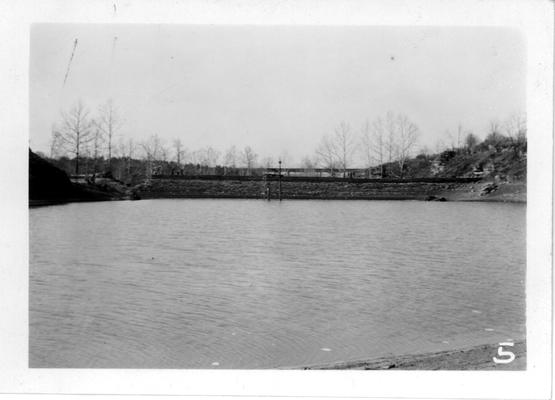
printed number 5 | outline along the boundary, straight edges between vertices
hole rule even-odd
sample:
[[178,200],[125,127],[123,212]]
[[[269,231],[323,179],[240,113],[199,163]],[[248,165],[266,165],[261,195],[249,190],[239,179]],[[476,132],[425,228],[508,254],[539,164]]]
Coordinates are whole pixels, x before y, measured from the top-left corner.
[[513,352],[509,351],[503,350],[503,346],[514,346],[514,343],[510,342],[501,342],[503,343],[499,343],[498,354],[501,357],[509,357],[507,358],[501,358],[493,357],[493,361],[497,364],[507,364],[511,362],[515,359],[515,355]]

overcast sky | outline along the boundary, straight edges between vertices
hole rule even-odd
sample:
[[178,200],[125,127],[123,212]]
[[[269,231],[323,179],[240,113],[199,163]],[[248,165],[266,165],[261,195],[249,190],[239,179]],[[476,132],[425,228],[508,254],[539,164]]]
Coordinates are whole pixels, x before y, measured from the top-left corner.
[[[31,36],[30,96],[30,144],[33,149],[48,153],[52,124],[60,120],[60,112],[80,99],[94,112],[100,104],[112,97],[125,121],[119,133],[139,141],[155,133],[170,143],[179,137],[190,150],[211,145],[221,151],[233,144],[240,148],[249,145],[262,157],[269,156],[276,158],[285,150],[296,162],[306,155],[312,155],[321,137],[329,133],[344,119],[357,131],[366,119],[372,120],[390,110],[406,114],[420,129],[420,145],[434,150],[439,139],[448,144],[447,129],[455,134],[459,123],[483,138],[491,119],[503,119],[512,113],[525,111],[525,44],[519,31],[499,28],[342,27],[133,25],[33,25]],[[64,79],[75,37],[78,43],[65,86]]]

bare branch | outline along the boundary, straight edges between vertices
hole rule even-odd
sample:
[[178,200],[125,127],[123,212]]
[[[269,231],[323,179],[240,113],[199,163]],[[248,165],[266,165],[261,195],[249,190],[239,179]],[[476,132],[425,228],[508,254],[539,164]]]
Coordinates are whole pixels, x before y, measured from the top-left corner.
[[60,128],[55,130],[54,134],[58,143],[62,145],[66,150],[74,155],[76,159],[75,173],[79,174],[79,158],[86,145],[94,140],[92,125],[92,121],[88,118],[89,112],[82,102],[78,101],[70,110],[61,112],[61,124]]

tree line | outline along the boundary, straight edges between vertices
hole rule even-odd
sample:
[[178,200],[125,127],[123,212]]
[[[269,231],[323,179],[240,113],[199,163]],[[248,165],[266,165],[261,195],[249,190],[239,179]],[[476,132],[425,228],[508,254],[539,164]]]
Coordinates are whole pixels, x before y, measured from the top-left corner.
[[[211,146],[191,150],[177,137],[169,145],[156,133],[141,141],[123,137],[121,131],[125,120],[112,100],[108,100],[93,113],[82,101],[78,101],[68,110],[61,113],[60,120],[53,125],[49,158],[63,164],[65,170],[75,175],[106,173],[128,180],[134,175],[139,179],[157,174],[183,173],[197,174],[209,171],[213,173],[231,173],[240,168],[249,175],[259,168],[275,168],[277,163],[272,157],[260,158],[251,146],[240,148],[232,145],[223,153]],[[340,174],[346,176],[347,170],[354,167],[357,159],[368,169],[377,167],[379,176],[390,176],[403,177],[406,171],[407,161],[416,155],[420,132],[418,126],[402,113],[389,112],[385,115],[364,122],[357,130],[349,123],[343,120],[334,128],[333,133],[322,136],[313,154],[303,157],[298,165],[304,169],[325,168],[331,175]],[[526,118],[520,114],[514,114],[502,122],[492,120],[484,143],[492,144],[507,141],[516,145],[526,142]],[[473,132],[465,130],[459,124],[456,138],[447,131],[445,136],[451,140],[451,148],[474,150],[481,142]],[[285,151],[278,157],[285,167],[290,165],[290,156]],[[436,149],[437,153],[450,147],[439,141]],[[431,153],[425,148],[420,148],[420,153]]]

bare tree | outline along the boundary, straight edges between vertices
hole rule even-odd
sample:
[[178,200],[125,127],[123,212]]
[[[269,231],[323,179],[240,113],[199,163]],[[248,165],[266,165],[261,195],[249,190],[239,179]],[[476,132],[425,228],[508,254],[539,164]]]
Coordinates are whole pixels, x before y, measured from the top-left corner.
[[476,135],[475,135],[471,132],[469,132],[466,136],[464,141],[465,147],[469,153],[473,153],[478,143],[478,139]]
[[397,127],[397,133],[396,156],[400,171],[401,178],[403,177],[405,164],[410,157],[417,143],[419,132],[418,127],[403,114],[399,114],[396,119]]
[[461,142],[463,133],[463,128],[461,123],[460,122],[457,126],[457,133],[455,134],[451,133],[450,129],[445,130],[445,137],[448,138],[450,144],[451,150],[455,151],[456,149],[460,149],[461,147]]
[[52,159],[60,157],[63,153],[64,149],[63,148],[63,142],[60,136],[60,134],[55,125],[53,125],[52,130],[50,142],[50,158]]
[[68,112],[62,112],[62,119],[60,127],[55,131],[54,135],[64,149],[75,156],[75,174],[79,174],[79,158],[84,147],[93,140],[91,126],[92,124],[89,118],[89,112],[82,102],[78,101]]
[[232,146],[226,150],[223,162],[225,166],[233,168],[236,168],[237,164],[238,157],[238,153],[236,147]]
[[193,164],[200,164],[202,159],[202,155],[200,150],[192,150],[190,156],[190,162]]
[[93,127],[92,153],[94,163],[93,166],[93,172],[95,175],[98,171],[98,160],[101,153],[101,147],[104,143],[104,137],[103,132],[99,129],[98,125],[93,121],[92,125]]
[[381,176],[384,177],[384,163],[387,157],[388,164],[397,161],[400,171],[400,175],[402,178],[407,161],[416,147],[419,132],[417,126],[412,122],[403,114],[395,114],[390,111],[386,114],[385,119],[377,118],[371,125],[367,122],[363,125],[362,132],[362,147],[364,151],[368,167],[376,163],[382,167]]
[[386,115],[385,123],[386,141],[385,145],[389,163],[393,162],[395,153],[396,143],[396,137],[397,131],[395,114],[393,112],[389,111]]
[[126,142],[120,138],[118,148],[119,146],[118,152],[125,161],[125,165],[126,173],[127,177],[131,177],[131,161],[135,153],[136,147],[134,140],[130,137]]
[[503,139],[502,128],[501,123],[497,120],[492,120],[489,124],[488,134],[485,140],[489,145],[494,145],[492,146],[496,147],[501,143]]
[[344,121],[343,121],[335,128],[333,136],[323,136],[316,150],[316,153],[324,167],[330,169],[330,172],[333,176],[333,171],[336,167],[342,169],[344,178],[346,175],[346,170],[350,165],[355,148],[355,141],[350,125]]
[[105,138],[107,143],[107,148],[108,168],[111,172],[112,154],[112,146],[114,137],[122,125],[122,120],[116,107],[111,99],[99,107],[97,125]]
[[209,145],[206,149],[206,155],[207,165],[210,167],[215,167],[218,165],[220,158],[221,153],[216,149],[210,146]]
[[343,120],[335,129],[335,132],[333,138],[332,147],[336,158],[340,167],[343,171],[343,177],[346,177],[346,170],[350,165],[355,148],[355,140],[350,125]]
[[460,148],[461,146],[461,141],[463,133],[463,128],[461,123],[459,123],[457,127],[457,148]]
[[329,169],[331,175],[333,175],[334,171],[337,167],[337,164],[331,138],[327,135],[322,137],[322,138],[316,150],[316,155],[318,159],[320,165],[324,168]]
[[501,134],[501,125],[499,121],[494,119],[489,122],[489,128],[488,133],[491,134]]
[[[381,167],[381,175],[383,178],[384,172],[384,163],[385,159],[387,142],[386,128],[383,119],[380,117],[375,120],[371,125],[367,120],[361,130],[362,135],[361,138],[362,148],[366,162],[367,169],[376,164]],[[392,146],[391,157],[393,156],[393,148]]]
[[380,174],[383,179],[384,173],[384,168],[386,145],[386,130],[384,122],[382,118],[378,118],[372,125],[373,135],[372,134],[373,142],[373,146],[374,157],[376,161],[380,167]]
[[266,157],[261,160],[261,164],[263,167],[268,169],[271,168],[275,167],[275,162],[273,158],[274,157],[269,156],[267,157]]
[[215,167],[218,163],[220,156],[220,152],[210,146],[202,148],[194,152],[193,156],[195,160],[195,162],[205,167]]
[[170,150],[165,144],[163,140],[160,141],[159,151],[159,155],[156,161],[158,161],[157,166],[160,171],[159,173],[162,173],[162,169],[165,164],[169,161],[170,157]]
[[374,164],[374,158],[372,146],[373,142],[371,132],[371,125],[367,119],[363,125],[362,124],[361,131],[361,148],[365,162],[366,167],[369,168]]
[[83,145],[81,149],[81,153],[83,161],[82,165],[81,166],[81,173],[85,173],[83,174],[88,175],[90,174],[90,163],[92,156],[91,146],[91,142],[88,143]]
[[526,141],[527,130],[527,126],[526,115],[523,113],[512,113],[508,118],[503,125],[503,130],[506,136],[510,138],[511,142],[518,144],[522,143]]
[[175,139],[173,142],[173,146],[175,150],[176,157],[176,161],[179,169],[180,167],[181,169],[181,164],[183,157],[184,154],[183,145],[180,139]]
[[249,174],[251,173],[251,169],[255,167],[258,156],[252,149],[250,146],[246,146],[243,150],[241,154],[241,157],[243,165],[247,168]]
[[162,142],[158,135],[156,134],[150,136],[147,140],[143,141],[140,145],[143,150],[143,156],[146,161],[146,175],[149,179],[151,177],[154,171],[155,166],[155,162],[159,160],[161,155],[162,147]]

